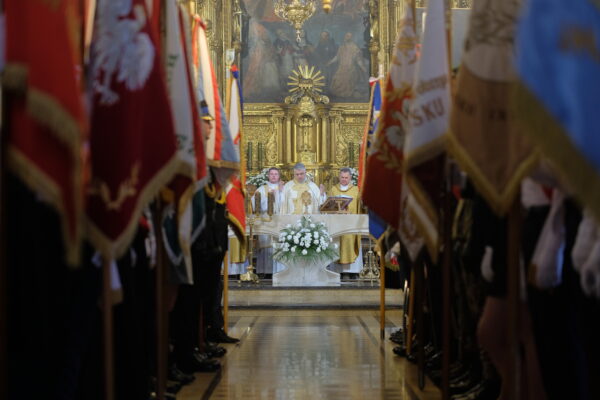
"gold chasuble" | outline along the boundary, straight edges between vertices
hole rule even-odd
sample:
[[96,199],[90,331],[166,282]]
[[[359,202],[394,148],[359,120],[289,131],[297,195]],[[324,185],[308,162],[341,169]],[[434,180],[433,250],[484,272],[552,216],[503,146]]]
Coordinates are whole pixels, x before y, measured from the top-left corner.
[[[340,264],[349,264],[354,262],[359,254],[360,240],[360,235],[343,235],[340,239],[340,258],[338,262]],[[331,196],[340,197],[350,197],[353,199],[348,206],[348,212],[352,214],[359,214],[359,192],[357,187],[352,185],[353,184],[348,185],[346,190],[343,190],[339,184],[331,188]],[[343,219],[343,214],[339,216]]]
[[281,214],[318,214],[320,205],[324,202],[324,196],[321,196],[319,187],[313,182],[306,182],[301,183],[294,181],[289,181],[284,187],[283,192],[283,196],[281,204]]

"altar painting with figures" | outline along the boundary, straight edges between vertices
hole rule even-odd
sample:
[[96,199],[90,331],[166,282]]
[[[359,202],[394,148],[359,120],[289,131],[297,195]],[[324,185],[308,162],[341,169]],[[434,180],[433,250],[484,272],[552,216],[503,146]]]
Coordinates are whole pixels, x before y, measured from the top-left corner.
[[281,102],[288,92],[288,77],[300,66],[313,66],[323,74],[325,83],[323,93],[330,98],[332,102],[368,102],[369,98],[370,54],[369,50],[370,32],[369,6],[367,0],[338,0],[332,2],[332,11],[327,15],[319,6],[313,16],[306,21],[299,33],[275,14],[272,1],[260,0],[244,0],[243,5],[249,17],[246,28],[249,35],[242,48],[243,82],[246,102],[255,103]]

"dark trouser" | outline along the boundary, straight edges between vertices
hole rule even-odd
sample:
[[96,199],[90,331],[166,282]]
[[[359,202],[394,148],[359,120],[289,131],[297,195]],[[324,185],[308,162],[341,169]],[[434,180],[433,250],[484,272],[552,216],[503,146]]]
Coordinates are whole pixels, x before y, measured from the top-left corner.
[[206,252],[192,251],[192,260],[194,267],[194,285],[180,285],[176,303],[170,317],[171,338],[174,346],[173,357],[174,361],[185,359],[190,356],[195,347],[200,347],[201,319],[203,327],[223,327],[223,318],[221,310],[222,285],[220,276],[221,266],[224,256],[224,252]]
[[205,329],[212,328],[218,329],[223,328],[224,323],[221,304],[223,291],[223,286],[221,278],[221,268],[225,253],[221,252],[216,252],[205,257],[202,267],[203,275],[199,280],[202,296],[202,304],[203,318]]
[[76,270],[65,265],[60,222],[53,208],[37,200],[36,196],[19,181],[9,177],[6,182],[7,210],[6,217],[7,241],[6,245],[8,342],[8,400],[39,399],[69,399],[102,397],[101,370],[96,369],[96,373],[87,375],[91,379],[82,383],[85,370],[101,366],[100,359],[92,360],[90,355],[99,344],[93,342],[94,333],[101,332],[98,302],[101,284],[101,271],[86,261],[92,256],[89,247],[84,253],[84,263]]
[[582,295],[578,275],[573,268],[570,255],[572,250],[581,215],[576,206],[571,202],[567,202],[565,219],[566,233],[566,241],[562,285],[551,291],[542,291],[529,287],[528,296],[538,353],[544,385],[549,399],[562,399],[566,398],[581,399],[591,399],[588,387],[588,369],[586,363],[586,353],[590,350],[585,348],[584,337],[588,320],[598,316],[587,315],[583,313],[585,300]]
[[123,301],[114,307],[115,378],[117,399],[127,400],[132,399],[148,399],[151,377],[155,375],[155,332],[156,328],[155,319],[154,271],[150,270],[146,256],[144,242],[145,236],[139,233],[132,244],[135,257],[130,250],[118,261],[118,268],[123,290]]

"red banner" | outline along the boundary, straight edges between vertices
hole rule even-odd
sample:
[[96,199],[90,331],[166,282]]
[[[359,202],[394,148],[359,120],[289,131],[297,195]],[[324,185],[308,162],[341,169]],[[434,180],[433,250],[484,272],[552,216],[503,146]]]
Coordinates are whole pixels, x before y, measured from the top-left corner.
[[91,143],[91,152],[93,176],[88,192],[87,212],[89,220],[89,235],[94,244],[106,257],[117,258],[126,249],[134,233],[143,208],[164,184],[171,180],[178,164],[175,157],[176,147],[174,128],[163,75],[160,64],[159,49],[154,38],[143,0],[133,0],[130,6],[123,7],[119,2],[99,1],[92,47],[92,73],[93,101]]
[[8,108],[10,127],[7,146],[7,158],[10,167],[25,183],[55,207],[61,218],[67,261],[73,265],[78,264],[81,235],[81,219],[83,207],[84,159],[82,150],[86,131],[86,116],[83,109],[79,80],[81,72],[79,47],[80,39],[77,28],[81,22],[75,0],[40,1],[8,0],[4,2],[6,15],[6,52],[7,64],[3,78],[4,88],[11,93]]

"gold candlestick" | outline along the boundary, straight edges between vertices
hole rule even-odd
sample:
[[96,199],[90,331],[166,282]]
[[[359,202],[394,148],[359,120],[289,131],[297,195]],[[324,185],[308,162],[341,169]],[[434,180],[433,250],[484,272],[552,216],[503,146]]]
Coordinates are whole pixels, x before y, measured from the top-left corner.
[[[367,253],[367,261],[364,265],[362,270],[360,271],[359,276],[361,280],[370,280],[372,284],[372,282],[379,279],[381,275],[381,271],[379,270],[379,266],[377,262],[375,254],[371,248]],[[372,240],[370,239],[369,244],[372,248]]]
[[[246,273],[240,275],[240,281],[258,283],[259,279],[255,272],[255,269],[253,265],[253,250],[254,246],[253,231],[253,227],[258,214],[255,212],[260,209],[260,192],[256,191],[256,186],[248,184],[246,188],[248,199],[250,199],[254,196],[255,201],[254,214],[251,200],[247,201],[247,208],[246,212],[247,218],[247,224],[249,227],[248,248],[249,246],[248,257],[249,264]],[[258,202],[258,206],[256,206],[256,202]]]

